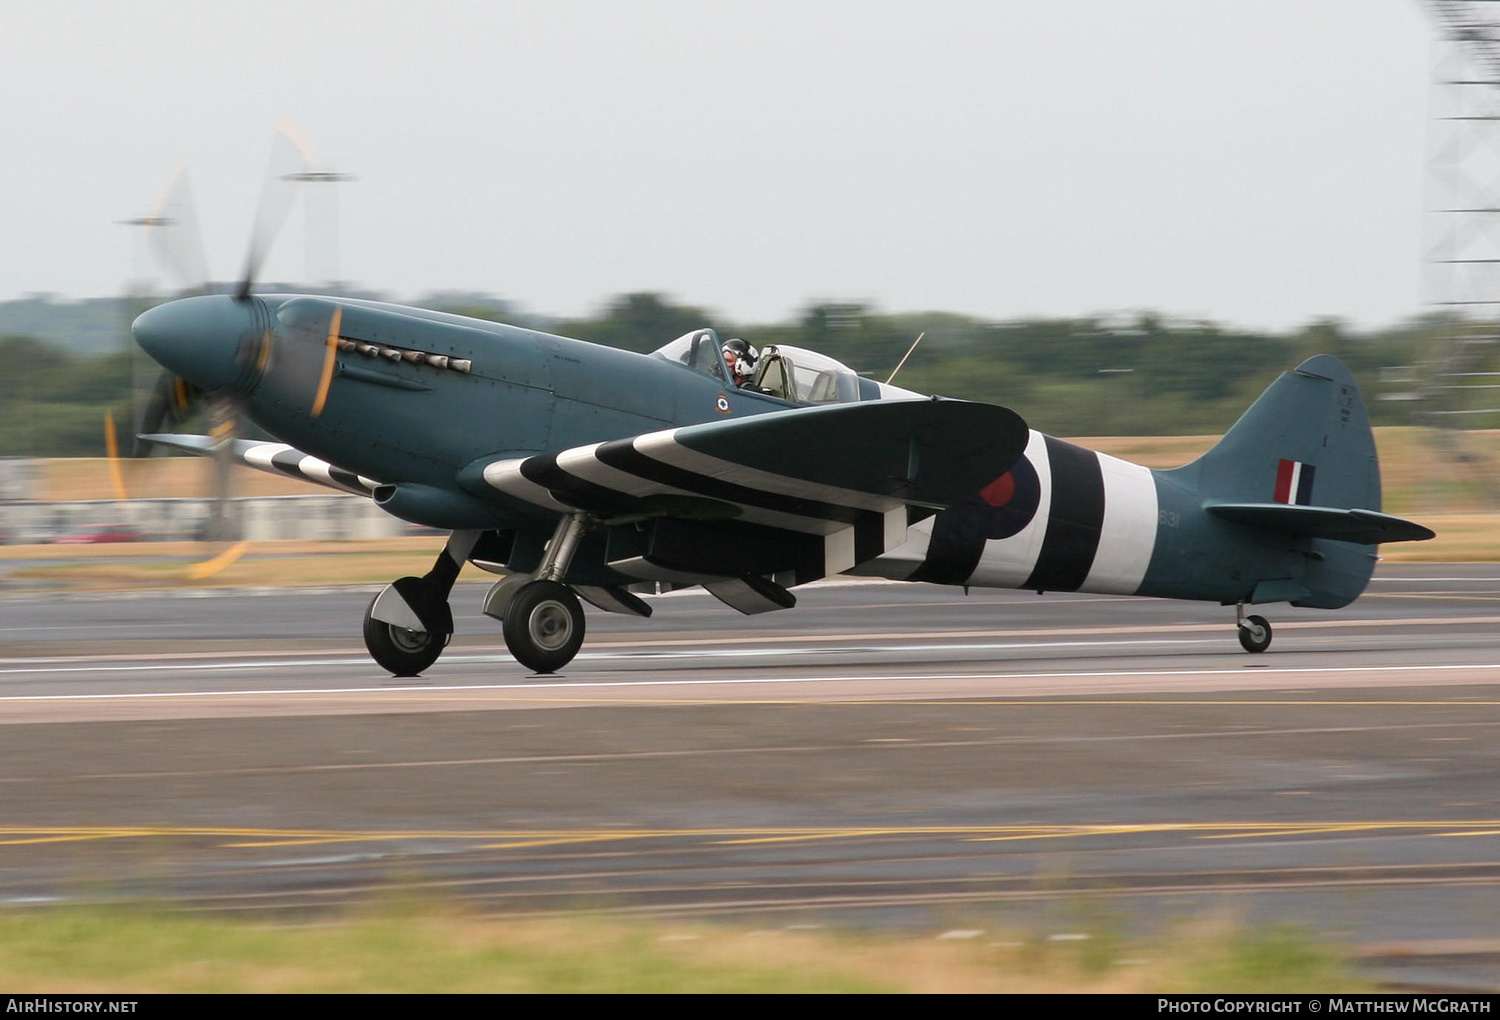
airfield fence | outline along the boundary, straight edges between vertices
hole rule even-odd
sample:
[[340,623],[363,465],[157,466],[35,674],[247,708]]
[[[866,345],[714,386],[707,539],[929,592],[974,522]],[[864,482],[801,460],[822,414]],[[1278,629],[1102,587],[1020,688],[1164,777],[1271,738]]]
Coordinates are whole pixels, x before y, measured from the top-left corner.
[[[183,541],[203,539],[213,508],[213,500],[202,498],[140,498],[126,500],[0,501],[0,542],[11,544],[49,543],[105,526],[126,528],[143,541]],[[237,535],[251,541],[372,539],[410,534],[409,524],[388,514],[366,498],[349,494],[241,497],[228,500],[226,510]]]

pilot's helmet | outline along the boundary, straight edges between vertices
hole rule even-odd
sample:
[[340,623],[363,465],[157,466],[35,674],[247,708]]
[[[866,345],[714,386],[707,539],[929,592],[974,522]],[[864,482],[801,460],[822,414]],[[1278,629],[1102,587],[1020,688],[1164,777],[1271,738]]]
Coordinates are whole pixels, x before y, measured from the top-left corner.
[[747,378],[753,375],[756,353],[752,347],[742,339],[733,338],[724,342],[722,349],[726,363],[730,366],[735,376]]

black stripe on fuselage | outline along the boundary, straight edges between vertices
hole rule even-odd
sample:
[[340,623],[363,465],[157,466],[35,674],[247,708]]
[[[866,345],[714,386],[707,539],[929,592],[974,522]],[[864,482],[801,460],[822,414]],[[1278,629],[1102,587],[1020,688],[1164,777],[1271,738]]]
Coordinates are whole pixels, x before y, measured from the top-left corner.
[[1036,564],[1022,588],[1040,591],[1077,591],[1090,572],[1097,551],[1105,510],[1102,470],[1096,453],[1048,436],[1046,442],[1052,488],[1047,527]]

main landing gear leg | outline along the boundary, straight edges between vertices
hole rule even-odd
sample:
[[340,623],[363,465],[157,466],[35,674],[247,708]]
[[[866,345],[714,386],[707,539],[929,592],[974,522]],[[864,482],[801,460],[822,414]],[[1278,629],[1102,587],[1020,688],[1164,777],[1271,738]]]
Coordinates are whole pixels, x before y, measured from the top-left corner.
[[1237,627],[1239,640],[1242,646],[1247,652],[1256,653],[1264,652],[1270,645],[1272,640],[1272,627],[1264,617],[1257,615],[1244,616],[1244,603],[1237,603]]
[[594,521],[585,514],[572,514],[560,521],[535,573],[529,578],[511,577],[497,583],[486,598],[485,613],[501,621],[506,645],[518,662],[537,673],[552,673],[566,666],[579,651],[585,636],[585,618],[578,598],[562,580],[583,537],[593,527]]
[[450,640],[454,629],[448,598],[455,580],[482,532],[476,531],[455,531],[428,573],[420,577],[403,577],[389,585],[376,596],[364,614],[363,633],[367,649],[376,662],[396,676],[417,676],[436,661]]

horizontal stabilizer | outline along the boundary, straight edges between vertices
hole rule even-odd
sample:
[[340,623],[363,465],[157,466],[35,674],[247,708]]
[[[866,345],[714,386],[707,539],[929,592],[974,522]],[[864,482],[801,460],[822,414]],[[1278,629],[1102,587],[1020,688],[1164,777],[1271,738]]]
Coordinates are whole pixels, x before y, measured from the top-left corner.
[[183,434],[150,434],[138,436],[140,440],[203,456],[217,456],[224,442],[230,443],[230,455],[235,462],[270,473],[284,475],[345,492],[366,496],[372,495],[379,482],[340,468],[281,443],[234,439],[221,441],[205,435]]
[[1428,540],[1436,536],[1433,531],[1412,521],[1369,510],[1295,505],[1278,503],[1210,503],[1204,509],[1211,514],[1238,523],[1296,535],[1372,545],[1381,543]]

